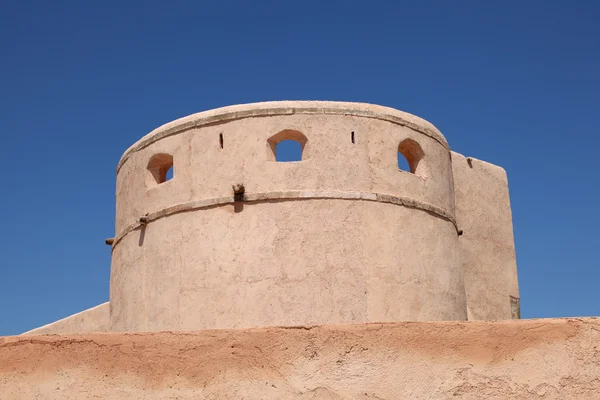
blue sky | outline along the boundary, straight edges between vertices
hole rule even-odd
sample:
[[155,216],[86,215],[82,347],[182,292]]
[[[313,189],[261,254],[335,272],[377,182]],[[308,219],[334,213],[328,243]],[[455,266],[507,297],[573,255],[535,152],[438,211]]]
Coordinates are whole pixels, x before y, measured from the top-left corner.
[[103,239],[114,235],[115,166],[125,149],[146,133],[164,123],[188,114],[225,105],[269,100],[308,99],[370,102],[400,109],[430,120],[444,133],[454,151],[504,166],[510,180],[523,318],[600,315],[600,279],[598,197],[600,193],[598,120],[600,101],[600,2],[532,1],[491,2],[473,1],[406,2],[322,1],[189,2],[3,1],[0,17],[0,126],[3,174],[0,189],[0,335],[16,334],[108,300],[110,252]]

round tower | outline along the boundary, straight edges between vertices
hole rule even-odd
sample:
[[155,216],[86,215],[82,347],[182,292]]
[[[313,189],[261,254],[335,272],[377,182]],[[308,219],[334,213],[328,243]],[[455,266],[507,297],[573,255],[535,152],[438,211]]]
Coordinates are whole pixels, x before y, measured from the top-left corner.
[[[367,104],[307,101],[283,101],[225,107],[196,114],[166,124],[142,138],[125,152],[117,167],[116,230],[112,253],[110,303],[112,331],[182,330],[283,325],[301,325],[422,320],[466,320],[465,294],[460,270],[450,150],[444,137],[433,125],[417,117],[391,108]],[[301,162],[277,162],[277,144],[284,140],[298,141],[302,149]],[[397,153],[406,158],[410,171],[398,170]]]

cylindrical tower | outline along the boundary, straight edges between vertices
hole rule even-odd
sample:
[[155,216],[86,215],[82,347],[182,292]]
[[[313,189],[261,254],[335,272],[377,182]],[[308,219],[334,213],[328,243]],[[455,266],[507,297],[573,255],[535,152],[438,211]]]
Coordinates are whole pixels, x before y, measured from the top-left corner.
[[[116,230],[112,256],[110,300],[112,330],[119,331],[147,331],[167,329],[194,329],[415,320],[466,320],[465,296],[459,264],[451,161],[448,145],[442,134],[429,122],[394,109],[369,104],[307,101],[285,101],[232,106],[195,114],[164,125],[142,138],[125,152],[117,167]],[[303,160],[295,162],[276,162],[277,143],[288,138],[300,142]],[[411,171],[400,171],[396,162],[399,151],[407,160]],[[173,166],[173,177],[167,180],[167,170]]]

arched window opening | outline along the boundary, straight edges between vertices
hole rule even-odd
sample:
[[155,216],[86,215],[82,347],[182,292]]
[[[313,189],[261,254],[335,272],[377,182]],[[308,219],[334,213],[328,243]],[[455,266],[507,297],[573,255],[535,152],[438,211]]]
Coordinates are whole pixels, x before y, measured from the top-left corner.
[[298,131],[292,130],[283,130],[267,140],[268,161],[285,162],[293,162],[302,161],[305,148],[308,141],[305,135]]
[[150,160],[148,164],[147,169],[151,178],[150,181],[159,184],[163,183],[173,178],[174,174],[173,163],[173,159],[172,155],[166,154],[155,154]]
[[302,147],[300,143],[294,140],[283,140],[276,145],[276,152],[275,156],[277,162],[287,162],[302,161]]
[[411,139],[406,139],[400,143],[398,149],[398,168],[401,170],[422,176],[424,176],[424,168],[422,168],[422,161],[424,154],[419,144],[415,141]]
[[399,151],[398,150],[397,156],[398,168],[403,171],[410,172],[412,172],[408,161],[403,154]]

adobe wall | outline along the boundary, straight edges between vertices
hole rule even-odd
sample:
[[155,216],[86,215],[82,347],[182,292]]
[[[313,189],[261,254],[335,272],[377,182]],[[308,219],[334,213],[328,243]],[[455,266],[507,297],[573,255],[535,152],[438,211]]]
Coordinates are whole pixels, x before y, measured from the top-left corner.
[[507,176],[504,168],[453,152],[452,159],[457,223],[463,234],[459,237],[460,260],[466,292],[468,320],[510,319],[520,318],[520,299],[517,272],[512,219]]
[[373,324],[334,326],[126,334],[120,333],[0,337],[0,393],[3,400],[43,398],[67,400],[94,397],[109,399],[355,399],[540,399],[596,399],[600,390],[600,354],[597,348],[600,338],[600,320],[593,318],[485,322],[452,322]]
[[[363,104],[326,102],[273,102],[222,108],[186,117],[155,130],[128,149],[118,166],[116,236],[113,246],[110,302],[113,331],[148,331],[166,329],[201,329],[281,325],[396,321],[407,320],[462,320],[467,319],[463,284],[460,269],[457,229],[454,219],[454,190],[450,152],[443,136],[429,122],[390,108]],[[302,162],[282,163],[273,162],[273,140],[284,139],[296,134],[305,139]],[[399,144],[409,138],[425,153],[414,174],[398,170],[396,158]],[[152,172],[164,157],[173,157],[174,178],[158,185]],[[245,185],[245,203],[234,205],[232,185]],[[144,217],[148,224],[140,224],[140,217]]]
[[110,312],[109,301],[99,305],[59,320],[43,326],[34,329],[24,333],[25,334],[69,333],[104,332],[110,331]]
[[[481,320],[520,318],[519,295],[509,193],[504,169],[451,151],[443,135],[429,122],[395,109],[360,103],[288,101],[231,106],[199,113],[171,122],[149,133],[125,152],[117,167],[117,192],[116,235],[112,244],[110,302],[37,329],[31,332],[120,331],[152,331],[170,329],[202,329],[307,324],[445,320]],[[295,139],[303,144],[303,158],[301,162],[277,163],[274,153],[278,140]],[[407,156],[413,173],[399,170],[395,159],[400,148]],[[232,187],[242,184],[246,190],[237,201]],[[167,164],[174,165],[174,178],[165,182]]]

